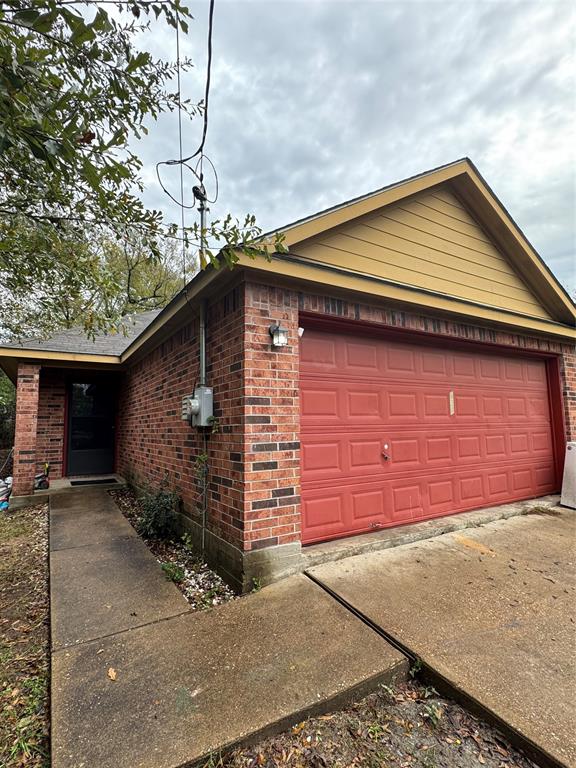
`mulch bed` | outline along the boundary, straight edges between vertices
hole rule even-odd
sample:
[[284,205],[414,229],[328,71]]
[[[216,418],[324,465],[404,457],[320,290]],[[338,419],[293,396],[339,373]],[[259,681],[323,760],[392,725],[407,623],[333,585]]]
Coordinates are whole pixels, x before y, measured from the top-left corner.
[[4,768],[18,768],[25,766],[48,768],[49,764],[48,659],[49,637],[48,546],[47,504],[7,513],[0,513],[0,765]]
[[[184,540],[176,541],[167,541],[142,537],[145,542],[165,571],[167,578],[171,578],[182,592],[194,610],[205,610],[229,601],[237,597],[233,590],[220,578]],[[141,517],[141,509],[137,495],[129,488],[108,491],[120,509],[137,531]]]
[[212,759],[204,768],[352,768],[356,766],[373,768],[535,768],[535,764],[510,746],[495,729],[472,716],[457,704],[440,696],[432,689],[412,682],[392,688],[382,685],[378,692],[370,695],[346,709],[336,713],[307,720],[281,735],[267,739],[253,748],[236,750],[228,756]]

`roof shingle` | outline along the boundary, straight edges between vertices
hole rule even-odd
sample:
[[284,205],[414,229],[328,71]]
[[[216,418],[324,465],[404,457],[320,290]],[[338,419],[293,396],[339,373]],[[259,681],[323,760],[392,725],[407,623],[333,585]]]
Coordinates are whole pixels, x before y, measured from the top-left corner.
[[126,319],[124,332],[103,334],[98,335],[93,339],[89,338],[80,327],[64,330],[47,339],[24,339],[17,343],[0,344],[0,347],[21,349],[83,354],[93,354],[119,356],[146,328],[157,317],[161,310],[153,310],[136,314]]

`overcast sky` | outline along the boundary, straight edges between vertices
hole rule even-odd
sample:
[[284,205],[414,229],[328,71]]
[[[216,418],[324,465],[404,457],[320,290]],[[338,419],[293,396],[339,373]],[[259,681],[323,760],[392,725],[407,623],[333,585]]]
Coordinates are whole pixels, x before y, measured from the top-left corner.
[[[572,293],[576,288],[575,257],[576,247],[576,2],[495,0],[349,2],[216,0],[213,69],[207,153],[217,166],[221,196],[211,215],[253,213],[266,231],[329,206],[463,156],[469,156],[555,274]],[[168,219],[177,222],[180,213],[157,186],[154,163],[178,156],[176,115],[162,117],[139,148],[145,163],[146,203],[164,210]],[[196,19],[182,45],[197,67],[183,77],[183,96],[201,100],[205,73],[207,0],[187,2]],[[146,44],[165,58],[176,56],[174,33],[154,30]],[[194,151],[199,141],[201,122],[185,123],[184,154]],[[176,169],[165,179],[175,194],[179,193]]]

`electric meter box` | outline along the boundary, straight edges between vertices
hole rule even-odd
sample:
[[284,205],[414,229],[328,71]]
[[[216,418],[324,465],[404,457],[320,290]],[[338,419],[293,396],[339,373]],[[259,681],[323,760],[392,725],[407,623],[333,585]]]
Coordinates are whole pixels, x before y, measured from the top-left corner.
[[198,408],[193,410],[191,417],[191,422],[192,426],[201,427],[211,427],[213,419],[213,388],[205,386],[199,386],[194,390],[193,398],[198,404]]
[[181,416],[182,420],[191,423],[192,415],[198,412],[199,406],[198,400],[196,399],[194,394],[184,396],[182,399]]
[[211,427],[213,418],[213,388],[205,386],[198,386],[191,395],[184,396],[182,400],[182,406],[181,417],[183,421],[187,421],[191,426],[200,427]]

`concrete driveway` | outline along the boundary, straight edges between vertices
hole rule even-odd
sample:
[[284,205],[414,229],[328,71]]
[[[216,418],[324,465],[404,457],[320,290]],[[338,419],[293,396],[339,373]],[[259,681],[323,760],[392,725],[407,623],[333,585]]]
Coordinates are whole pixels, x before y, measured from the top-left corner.
[[535,745],[548,762],[576,767],[576,655],[575,592],[576,513],[555,507],[547,513],[524,515],[385,551],[363,555],[309,569],[310,575],[446,680],[452,689],[461,691],[506,725],[527,745]]

